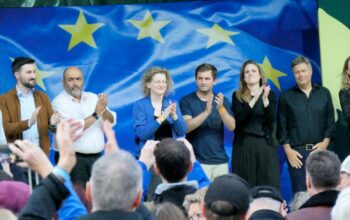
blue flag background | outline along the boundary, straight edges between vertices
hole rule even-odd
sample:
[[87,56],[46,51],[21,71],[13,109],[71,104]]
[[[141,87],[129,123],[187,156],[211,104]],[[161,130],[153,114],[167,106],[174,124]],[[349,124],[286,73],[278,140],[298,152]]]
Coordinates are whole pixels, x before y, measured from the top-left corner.
[[[290,63],[297,55],[302,54],[310,58],[314,69],[313,79],[317,84],[321,82],[319,63],[319,46],[317,22],[317,1],[261,0],[239,1],[199,1],[175,3],[81,7],[7,8],[0,9],[0,95],[15,86],[15,80],[11,72],[11,59],[18,56],[27,56],[36,59],[38,68],[37,88],[46,92],[52,99],[63,90],[61,83],[63,70],[69,66],[77,66],[83,70],[85,83],[85,90],[97,93],[108,93],[109,107],[118,113],[118,123],[115,129],[120,146],[132,152],[135,150],[134,135],[132,127],[132,104],[142,97],[140,81],[144,71],[151,66],[159,66],[169,69],[175,83],[175,88],[172,96],[177,99],[195,90],[194,68],[205,62],[213,64],[219,69],[218,78],[215,87],[216,92],[222,91],[230,100],[233,91],[239,86],[239,68],[246,59],[253,59],[262,65],[272,88],[277,93],[294,85],[294,80],[290,68]],[[231,149],[232,133],[226,133],[226,148]]]

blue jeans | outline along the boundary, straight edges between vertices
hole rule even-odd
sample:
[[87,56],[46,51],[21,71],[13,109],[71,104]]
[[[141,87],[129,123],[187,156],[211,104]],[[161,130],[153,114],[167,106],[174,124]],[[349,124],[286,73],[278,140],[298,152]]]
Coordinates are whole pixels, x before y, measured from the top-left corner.
[[306,160],[309,155],[312,151],[310,151],[306,150],[304,146],[296,146],[298,147],[294,147],[291,149],[295,150],[300,153],[303,157],[304,158],[298,158],[300,159],[302,163],[302,167],[300,168],[295,168],[291,166],[289,162],[288,161],[288,166],[291,180],[293,193],[294,194],[298,192],[305,191],[307,190],[306,185],[306,173],[305,166]]

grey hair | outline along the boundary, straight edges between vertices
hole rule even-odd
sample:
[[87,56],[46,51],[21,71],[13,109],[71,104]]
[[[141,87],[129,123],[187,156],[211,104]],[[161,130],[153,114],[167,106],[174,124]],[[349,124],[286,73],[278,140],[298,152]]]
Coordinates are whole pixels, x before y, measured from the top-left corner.
[[340,172],[341,162],[336,154],[327,150],[322,151],[317,151],[310,154],[306,161],[306,173],[311,179],[312,184],[316,189],[331,188],[335,188],[339,184],[340,178]]
[[102,157],[94,163],[90,180],[91,184],[92,204],[94,211],[99,210],[115,210],[113,209],[128,211],[132,210],[133,204],[138,193],[142,188],[142,173],[140,168],[136,161],[131,154],[122,150],[117,151]]

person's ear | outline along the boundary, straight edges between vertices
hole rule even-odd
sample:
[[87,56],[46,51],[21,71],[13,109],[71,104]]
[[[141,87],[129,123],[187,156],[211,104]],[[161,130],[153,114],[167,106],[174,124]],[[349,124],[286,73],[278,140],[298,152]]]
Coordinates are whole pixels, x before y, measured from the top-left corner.
[[159,176],[160,176],[160,172],[158,167],[156,163],[154,163],[154,170],[156,175]]
[[193,168],[193,165],[191,161],[187,172],[188,173],[192,172]]
[[133,207],[131,208],[136,209],[142,202],[142,195],[143,193],[141,189],[137,194],[135,199],[133,203]]
[[89,204],[92,204],[92,198],[91,185],[89,181],[86,183],[86,189],[85,193],[86,199]]

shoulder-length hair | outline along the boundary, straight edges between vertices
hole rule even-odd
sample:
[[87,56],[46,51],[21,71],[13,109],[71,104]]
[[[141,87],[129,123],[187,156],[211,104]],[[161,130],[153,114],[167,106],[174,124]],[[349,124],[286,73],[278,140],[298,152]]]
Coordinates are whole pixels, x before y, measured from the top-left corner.
[[173,86],[173,81],[168,70],[164,68],[158,67],[150,67],[144,74],[142,80],[142,91],[146,97],[150,95],[150,91],[147,85],[148,82],[149,84],[152,80],[154,75],[159,74],[164,74],[166,78],[167,84],[165,95],[169,93],[168,92],[172,90]]
[[240,70],[240,84],[239,89],[236,93],[236,96],[240,102],[244,102],[243,101],[247,103],[251,101],[252,97],[251,98],[250,92],[245,81],[244,80],[244,70],[247,65],[252,64],[256,66],[259,72],[261,78],[259,84],[261,86],[264,84],[266,84],[266,79],[262,69],[259,64],[252,60],[248,60],[244,62]]

